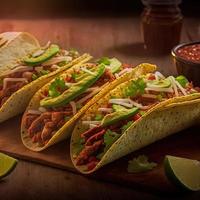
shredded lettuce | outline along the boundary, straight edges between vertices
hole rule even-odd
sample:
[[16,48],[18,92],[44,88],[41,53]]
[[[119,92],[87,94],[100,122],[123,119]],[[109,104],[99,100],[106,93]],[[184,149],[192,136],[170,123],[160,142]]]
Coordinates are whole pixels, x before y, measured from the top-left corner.
[[148,157],[144,155],[140,155],[136,158],[134,158],[128,162],[128,166],[127,171],[130,173],[136,173],[143,172],[151,170],[158,165],[156,164],[158,163],[153,162],[149,162],[148,159]]
[[107,57],[103,57],[96,62],[100,64],[110,65],[111,63],[110,59]]
[[132,80],[129,85],[125,88],[124,87],[123,93],[125,97],[133,97],[140,94],[143,94],[146,86],[146,84],[142,78],[140,78],[136,80]]

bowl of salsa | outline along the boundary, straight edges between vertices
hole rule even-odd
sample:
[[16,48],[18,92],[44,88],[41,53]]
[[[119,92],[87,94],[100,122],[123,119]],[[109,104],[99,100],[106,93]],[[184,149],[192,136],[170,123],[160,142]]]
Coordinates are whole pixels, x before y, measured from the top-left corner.
[[200,84],[200,41],[197,42],[187,43],[180,44],[173,48],[171,52],[172,55],[175,63],[176,64],[176,68],[179,74],[182,74],[186,76],[195,84]]

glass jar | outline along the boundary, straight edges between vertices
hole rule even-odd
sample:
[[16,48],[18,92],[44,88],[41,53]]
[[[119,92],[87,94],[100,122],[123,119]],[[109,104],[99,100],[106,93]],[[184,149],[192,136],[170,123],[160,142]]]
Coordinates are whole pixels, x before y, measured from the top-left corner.
[[178,6],[181,2],[181,0],[142,0],[142,1],[145,6],[145,7],[141,16],[142,29],[143,35],[144,43],[147,49],[148,50],[155,53],[169,53],[172,48],[173,47],[177,44],[178,44],[180,40],[181,32],[183,17],[180,10]]

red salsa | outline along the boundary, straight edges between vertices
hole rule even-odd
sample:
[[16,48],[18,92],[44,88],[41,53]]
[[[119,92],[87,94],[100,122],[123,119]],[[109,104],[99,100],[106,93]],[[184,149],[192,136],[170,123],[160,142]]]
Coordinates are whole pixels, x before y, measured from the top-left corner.
[[200,63],[200,43],[198,44],[189,45],[181,47],[177,50],[177,55],[186,60]]

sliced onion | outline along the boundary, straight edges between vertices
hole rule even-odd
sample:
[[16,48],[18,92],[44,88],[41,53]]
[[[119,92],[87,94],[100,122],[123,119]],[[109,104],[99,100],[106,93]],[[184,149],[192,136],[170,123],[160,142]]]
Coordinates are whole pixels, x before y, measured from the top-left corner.
[[81,67],[81,70],[91,75],[95,75],[95,73],[91,71],[84,67]]
[[89,94],[78,101],[75,103],[80,104],[81,104],[92,97],[97,93],[99,92],[100,88],[96,90],[95,90]]
[[149,106],[144,106],[141,104],[136,102],[131,99],[130,98],[130,103],[134,106],[142,110],[146,110],[149,109]]
[[157,99],[157,96],[153,94],[145,94],[141,95],[142,97],[147,98],[153,99]]
[[46,51],[42,49],[40,49],[36,51],[32,54],[32,57],[37,57],[41,55]]
[[43,107],[39,107],[39,109],[38,110],[43,113],[44,112],[48,111],[47,110],[47,109]]
[[174,92],[172,88],[171,87],[169,88],[153,87],[146,87],[145,90],[148,91],[153,91],[162,92],[166,92],[173,93]]
[[76,103],[73,101],[71,101],[70,104],[72,108],[72,112],[74,116],[77,112]]
[[94,91],[99,89],[98,85],[97,87],[92,87],[88,88],[85,92],[89,92]]
[[42,112],[38,110],[33,110],[31,109],[27,111],[28,114],[39,115],[42,113]]
[[158,71],[156,71],[155,74],[155,76],[161,79],[165,79],[165,76]]
[[51,66],[51,69],[55,69],[56,70],[60,68],[58,65],[54,64]]
[[51,41],[49,41],[45,44],[46,45],[42,47],[42,49],[46,49],[50,47]]
[[93,124],[89,124],[89,128],[91,129],[95,127],[97,127],[97,125]]
[[104,107],[100,108],[99,107],[98,111],[109,113],[110,113],[114,110],[111,108],[102,108]]
[[98,125],[102,122],[100,121],[82,121],[83,124],[91,124]]
[[183,94],[183,95],[187,95],[186,91],[185,90],[180,84],[179,82],[175,80],[175,82],[176,84]]
[[173,76],[169,76],[169,81],[170,79],[173,89],[174,87],[175,96],[178,97],[179,95],[176,84],[175,79]]
[[10,70],[4,73],[2,76],[5,76],[13,73],[20,72],[29,71],[33,70],[33,67],[27,66],[19,66],[17,67],[12,70]]
[[131,108],[133,107],[131,103],[129,102],[119,101],[117,100],[116,102],[116,99],[111,99],[110,98],[109,103],[121,105],[126,107]]
[[3,90],[7,87],[7,83],[10,82],[27,82],[29,81],[25,78],[4,78],[3,81]]
[[69,62],[70,61],[72,60],[72,57],[68,56],[56,56],[58,57],[54,57],[47,61],[43,63],[42,62],[42,66],[47,66],[59,63],[65,61]]

